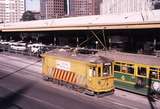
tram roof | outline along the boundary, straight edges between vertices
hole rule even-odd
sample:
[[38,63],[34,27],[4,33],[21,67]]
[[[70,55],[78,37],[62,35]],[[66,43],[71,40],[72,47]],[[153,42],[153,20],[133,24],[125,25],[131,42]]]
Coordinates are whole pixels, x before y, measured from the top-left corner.
[[115,51],[101,51],[96,55],[100,55],[116,61],[124,62],[125,64],[125,62],[128,63],[134,63],[147,65],[156,66],[160,66],[160,57],[153,56],[140,54],[136,54],[126,53]]
[[31,21],[12,23],[7,23],[2,27],[2,31],[6,32],[27,31],[48,31],[67,30],[88,30],[107,29],[145,29],[156,28],[160,28],[160,14],[156,14],[159,13],[160,13],[160,10],[157,11],[153,11],[152,13],[154,12],[154,14],[145,15],[139,12],[137,13],[118,14],[110,15],[99,15],[91,16],[75,17],[63,18],[57,19],[41,20]]
[[[96,64],[105,63],[111,63],[112,61],[111,59],[105,58],[102,56],[98,56],[94,54],[82,54],[78,52],[80,50],[72,49],[56,49],[52,50],[42,55],[45,56],[53,56],[60,57],[62,59],[64,58],[77,60],[85,62],[96,63]],[[95,52],[94,50],[93,52]]]

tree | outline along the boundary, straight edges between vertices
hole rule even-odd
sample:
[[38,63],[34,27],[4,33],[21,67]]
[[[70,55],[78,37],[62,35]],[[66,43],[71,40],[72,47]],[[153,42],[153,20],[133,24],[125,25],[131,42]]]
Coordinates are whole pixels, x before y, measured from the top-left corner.
[[24,12],[22,16],[21,21],[27,21],[36,20],[34,15],[33,12],[29,11],[25,11],[27,12]]

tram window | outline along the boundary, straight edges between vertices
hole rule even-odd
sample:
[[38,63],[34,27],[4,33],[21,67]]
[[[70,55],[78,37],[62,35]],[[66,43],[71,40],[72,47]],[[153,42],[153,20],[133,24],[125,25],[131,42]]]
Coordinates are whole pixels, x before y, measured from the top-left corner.
[[101,75],[101,69],[102,68],[98,67],[98,77],[102,76]]
[[151,78],[158,79],[158,72],[156,71],[150,71],[150,74]]
[[104,65],[103,70],[103,76],[108,76],[109,74],[109,67],[111,66]]
[[118,65],[114,65],[114,70],[116,71],[120,71],[120,66]]
[[156,68],[150,67],[150,70],[158,70],[158,68]]
[[96,75],[96,71],[95,67],[90,67],[89,70],[89,77],[95,77]]
[[130,67],[127,67],[127,71],[129,72],[126,73],[133,74],[134,74],[134,68]]
[[131,64],[126,64],[129,66],[134,66]]
[[97,76],[96,75],[96,69],[97,68],[93,67],[92,74],[93,77]]
[[146,73],[146,68],[142,67],[138,67],[138,75],[144,76],[148,75]]
[[122,65],[126,65],[126,63],[121,63]]
[[120,67],[122,68],[122,72],[125,73],[127,72],[127,67],[125,66]]
[[118,62],[116,62],[116,64],[121,64]]

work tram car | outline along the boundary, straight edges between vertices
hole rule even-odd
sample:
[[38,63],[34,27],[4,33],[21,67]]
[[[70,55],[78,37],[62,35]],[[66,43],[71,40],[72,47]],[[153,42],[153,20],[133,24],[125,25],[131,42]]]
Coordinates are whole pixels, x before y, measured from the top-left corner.
[[42,73],[44,78],[47,79],[54,81],[58,81],[55,83],[59,83],[65,85],[69,85],[73,87],[82,90],[80,91],[88,92],[95,95],[98,94],[111,92],[112,94],[114,91],[114,79],[111,68],[113,67],[111,66],[112,60],[110,60],[101,56],[96,56],[94,53],[88,54],[89,53],[85,54],[79,53],[78,50],[68,49],[67,50],[63,49],[55,49],[42,55],[43,58],[42,59],[43,63],[42,68]]
[[152,94],[157,96],[160,97],[160,57],[151,56],[147,55],[137,54],[124,53],[120,52],[115,52],[115,51],[113,52],[103,52],[99,53],[99,55],[107,57],[113,60],[112,65],[114,75],[115,79],[115,87],[118,88],[141,94],[146,95]]

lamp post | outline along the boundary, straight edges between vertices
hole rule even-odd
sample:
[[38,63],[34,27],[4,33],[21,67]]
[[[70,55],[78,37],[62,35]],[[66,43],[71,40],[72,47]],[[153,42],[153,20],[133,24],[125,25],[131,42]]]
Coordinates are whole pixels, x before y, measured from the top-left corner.
[[156,51],[156,46],[157,42],[155,38],[153,42],[154,52]]
[[77,47],[79,47],[79,40],[78,36],[76,40],[77,44]]
[[98,47],[98,41],[95,41],[96,46],[96,50]]
[[56,37],[54,35],[54,46],[56,46]]
[[109,43],[109,50],[111,50],[111,38],[108,39]]

